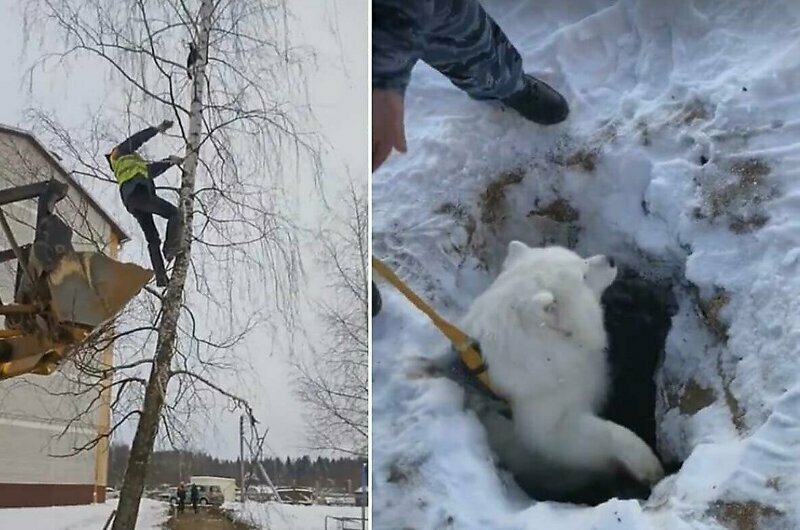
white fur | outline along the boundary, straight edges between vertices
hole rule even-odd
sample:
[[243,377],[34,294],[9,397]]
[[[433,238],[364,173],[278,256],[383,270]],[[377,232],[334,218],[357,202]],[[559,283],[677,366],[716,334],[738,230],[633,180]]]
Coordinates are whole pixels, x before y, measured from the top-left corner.
[[463,322],[464,330],[479,341],[495,389],[509,399],[513,413],[513,430],[505,419],[492,414],[479,414],[487,427],[490,443],[501,459],[513,472],[549,482],[549,486],[566,490],[579,486],[592,477],[612,472],[621,466],[642,483],[653,484],[663,476],[662,466],[649,447],[631,431],[597,416],[609,384],[605,350],[607,342],[600,299],[603,292],[615,279],[617,271],[608,258],[600,255],[585,259],[561,247],[532,248],[515,241],[510,244],[502,272],[488,289],[475,300]]

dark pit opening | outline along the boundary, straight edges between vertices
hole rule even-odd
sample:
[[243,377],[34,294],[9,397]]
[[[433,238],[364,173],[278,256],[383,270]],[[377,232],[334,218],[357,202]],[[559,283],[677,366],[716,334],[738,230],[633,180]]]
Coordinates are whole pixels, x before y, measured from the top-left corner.
[[[621,269],[616,280],[605,292],[602,299],[609,342],[608,353],[610,372],[610,392],[601,416],[630,429],[649,445],[657,455],[655,410],[656,406],[656,390],[655,375],[664,354],[666,337],[669,331],[672,317],[677,312],[677,304],[670,284],[646,279],[632,269]],[[593,505],[600,504],[614,497],[622,499],[646,499],[650,493],[649,489],[625,474],[621,473],[610,479],[597,482],[569,495],[549,498],[541,494],[540,485],[527,484],[516,478],[518,485],[534,499]],[[667,474],[675,472],[679,464],[663,462]]]

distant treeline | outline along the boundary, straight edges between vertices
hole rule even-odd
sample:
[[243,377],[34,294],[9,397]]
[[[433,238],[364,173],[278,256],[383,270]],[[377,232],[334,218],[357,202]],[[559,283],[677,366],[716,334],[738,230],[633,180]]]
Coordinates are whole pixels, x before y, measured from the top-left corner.
[[[313,459],[306,456],[295,459],[284,459],[272,458],[260,461],[276,486],[300,486],[337,489],[345,490],[349,487],[353,489],[360,487],[360,461],[356,459],[318,457]],[[203,453],[171,450],[172,451],[155,451],[152,456],[146,481],[146,488],[156,488],[164,484],[174,485],[182,481],[188,481],[192,475],[209,475],[235,478],[239,486],[240,471],[239,460],[222,460]],[[110,449],[108,484],[120,488],[123,479],[130,449],[127,444],[113,444]],[[245,475],[248,485],[263,484],[256,466],[252,466],[246,461]]]

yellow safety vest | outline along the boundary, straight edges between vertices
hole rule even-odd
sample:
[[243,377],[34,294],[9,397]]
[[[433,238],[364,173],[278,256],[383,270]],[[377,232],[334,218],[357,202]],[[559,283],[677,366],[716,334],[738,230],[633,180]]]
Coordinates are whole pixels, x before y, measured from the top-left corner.
[[148,176],[147,163],[139,154],[133,153],[116,158],[112,158],[111,162],[111,166],[117,181],[120,186],[137,175]]

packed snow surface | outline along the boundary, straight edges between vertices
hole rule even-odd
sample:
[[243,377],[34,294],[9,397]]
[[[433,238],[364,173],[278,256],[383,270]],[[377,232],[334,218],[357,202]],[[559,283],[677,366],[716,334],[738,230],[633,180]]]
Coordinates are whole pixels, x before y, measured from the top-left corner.
[[[224,508],[233,512],[236,518],[257,528],[283,530],[332,530],[361,529],[361,508],[351,506],[289,505],[272,502],[264,503],[249,502],[245,503],[227,503]],[[368,522],[369,516],[367,511],[366,518]]]
[[[118,500],[114,499],[101,504],[28,508],[8,508],[0,509],[0,529],[55,530],[71,530],[102,529],[112,511],[116,508]],[[136,526],[136,530],[160,530],[168,517],[168,504],[148,499],[142,499]]]
[[800,452],[800,8],[795,0],[729,1],[585,0],[485,1],[486,6],[521,51],[527,70],[564,91],[573,109],[567,123],[541,128],[493,105],[472,101],[424,63],[416,66],[405,102],[409,154],[395,155],[373,176],[373,250],[446,316],[456,320],[496,274],[509,240],[570,245],[583,255],[605,253],[655,280],[671,281],[679,307],[667,339],[664,362],[656,375],[659,449],[663,458],[684,462],[680,472],[660,482],[647,502],[611,500],[594,508],[538,502],[523,495],[498,473],[481,424],[462,405],[462,389],[450,380],[412,377],[412,358],[440,356],[448,346],[428,321],[388,285],[380,282],[385,307],[373,327],[373,480],[374,528],[616,529],[799,528]]

